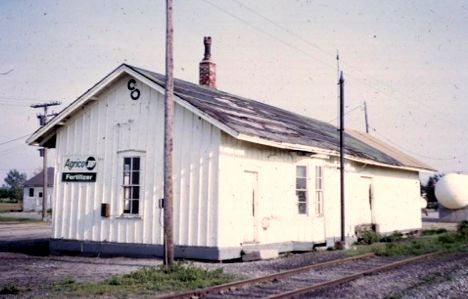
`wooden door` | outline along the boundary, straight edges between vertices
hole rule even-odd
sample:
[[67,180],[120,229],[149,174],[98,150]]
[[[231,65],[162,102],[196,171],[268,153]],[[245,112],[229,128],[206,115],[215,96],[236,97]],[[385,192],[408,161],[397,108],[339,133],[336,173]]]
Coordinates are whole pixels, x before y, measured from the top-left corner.
[[240,208],[242,209],[241,214],[243,215],[243,219],[239,219],[240,223],[242,223],[243,231],[243,243],[251,243],[258,242],[258,186],[258,173],[251,171],[245,171],[243,175],[244,175],[244,183],[242,187],[241,197],[240,199],[241,203]]

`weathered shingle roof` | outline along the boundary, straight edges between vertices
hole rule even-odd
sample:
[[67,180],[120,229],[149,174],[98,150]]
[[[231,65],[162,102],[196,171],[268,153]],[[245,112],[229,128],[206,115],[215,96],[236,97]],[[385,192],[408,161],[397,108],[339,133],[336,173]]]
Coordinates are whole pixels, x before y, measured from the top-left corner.
[[[208,121],[235,138],[245,141],[306,152],[338,156],[339,150],[339,136],[337,128],[331,124],[307,117],[270,105],[185,81],[175,79],[175,93],[177,102]],[[112,72],[97,83],[45,125],[32,134],[26,141],[30,144],[39,144],[43,146],[55,146],[55,133],[67,120],[70,116],[90,101],[97,99],[100,92],[117,78],[124,74],[131,75],[164,92],[165,80],[164,75],[126,64],[122,64]],[[431,167],[395,150],[389,150],[389,146],[377,139],[369,136],[362,136],[347,132],[345,136],[345,158],[369,164],[406,169],[416,171],[422,170],[433,171]]]
[[[235,131],[242,134],[280,143],[295,144],[339,152],[339,135],[336,127],[328,123],[307,117],[279,108],[259,102],[181,80],[175,79],[174,93],[194,107]],[[375,142],[376,138],[357,138],[356,134],[345,134],[345,154],[357,158],[374,161],[379,163],[401,167],[409,167],[419,169],[432,170],[430,167],[412,158],[401,159],[402,155],[390,150],[384,150],[383,141]],[[128,66],[164,88],[165,85],[165,76],[154,72],[132,66]]]
[[[31,178],[24,183],[24,187],[41,187],[43,186],[44,178],[42,170],[41,172]],[[48,186],[51,187],[53,186],[54,178],[54,169],[53,167],[49,167],[48,169],[47,167]]]
[[387,154],[391,156],[406,166],[417,168],[432,169],[431,166],[428,165],[389,145],[371,135],[357,130],[347,129],[347,133],[356,138],[378,150]]

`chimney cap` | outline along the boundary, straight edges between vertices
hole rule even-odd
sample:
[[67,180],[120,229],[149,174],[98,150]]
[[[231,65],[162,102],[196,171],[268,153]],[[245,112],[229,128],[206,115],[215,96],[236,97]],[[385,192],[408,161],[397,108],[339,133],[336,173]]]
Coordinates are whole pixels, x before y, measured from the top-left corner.
[[211,60],[211,46],[212,40],[210,36],[205,36],[203,40],[204,42],[204,56],[203,60],[199,64],[199,84],[208,87],[215,88],[216,84],[215,64]]
[[210,36],[205,36],[204,39],[204,48],[205,46],[204,56],[203,60],[205,61],[209,61],[211,58],[211,46],[212,40]]

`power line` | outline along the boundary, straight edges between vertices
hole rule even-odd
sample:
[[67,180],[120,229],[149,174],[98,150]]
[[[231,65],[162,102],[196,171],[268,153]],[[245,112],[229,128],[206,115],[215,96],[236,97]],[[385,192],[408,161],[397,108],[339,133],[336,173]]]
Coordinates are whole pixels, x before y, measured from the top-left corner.
[[279,38],[256,26],[241,18],[227,10],[207,0],[201,0],[204,2],[232,17],[257,31],[258,31],[271,38],[291,48],[296,50],[313,59],[329,67],[335,67],[330,64],[321,60],[305,51]]
[[376,134],[380,136],[379,137],[383,139],[394,146],[403,150],[413,155],[415,155],[424,158],[439,161],[451,161],[459,159],[468,155],[468,153],[466,153],[459,155],[454,155],[453,157],[447,158],[441,158],[437,157],[437,158],[424,155],[421,154],[410,150],[400,145],[389,139],[385,136],[381,134],[373,127],[371,127]]
[[231,0],[237,3],[241,6],[244,7],[251,12],[256,15],[262,18],[278,28],[294,36],[303,42],[315,48],[324,54],[328,56],[334,56],[325,50],[324,50],[315,44],[312,43],[305,39],[301,36],[293,31],[275,22],[269,18],[262,14],[261,14],[250,7],[241,2],[237,0]]
[[[346,115],[350,113],[363,106],[365,104],[362,104],[358,105],[352,108],[343,114]],[[335,117],[335,118],[327,122],[330,123],[331,123],[337,120],[337,117]]]
[[0,96],[0,99],[5,100],[21,101],[34,102],[38,102],[38,99],[26,98],[13,97],[7,96]]
[[6,103],[0,102],[0,106],[4,106],[19,107],[27,107],[30,105],[26,104],[10,103]]
[[[385,94],[387,89],[408,99],[409,98],[427,108],[434,109],[428,105],[423,101],[416,100],[414,97],[410,97],[391,87],[381,83],[380,81],[369,76],[357,68],[352,66],[345,62],[346,65],[352,70],[361,74],[366,79],[374,82],[374,86],[364,81],[362,83],[367,85],[374,89],[378,89],[383,94],[395,100],[395,97],[389,94]],[[299,51],[307,56],[312,58],[330,67],[334,68],[335,67],[323,61],[303,50],[284,41],[260,28],[251,24],[247,21],[224,9],[214,4],[207,0],[202,0],[221,11],[240,21],[258,31],[292,48]],[[303,42],[316,49],[326,55],[330,57],[333,56],[315,44],[310,42],[298,34],[288,28],[277,23],[271,19],[253,9],[252,8],[237,0],[232,0],[255,15],[265,20],[276,27],[279,28],[289,34],[294,36]],[[442,120],[446,123],[457,125],[450,120]]]
[[25,144],[20,144],[11,148],[1,151],[0,150],[0,155],[4,158],[8,156],[13,154],[17,154],[26,150],[30,149],[30,147]]
[[0,146],[6,144],[7,144],[14,141],[22,139],[30,135],[31,134],[27,134],[7,141],[0,143]]

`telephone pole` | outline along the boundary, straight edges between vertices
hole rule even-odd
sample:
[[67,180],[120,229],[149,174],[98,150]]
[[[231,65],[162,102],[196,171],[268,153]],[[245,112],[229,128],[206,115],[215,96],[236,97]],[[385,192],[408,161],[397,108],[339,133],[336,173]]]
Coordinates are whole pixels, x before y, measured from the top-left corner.
[[345,179],[344,174],[345,174],[344,153],[344,83],[343,72],[341,72],[339,80],[340,110],[340,126],[339,130],[340,134],[340,207],[341,229],[341,241],[344,246],[345,240],[345,187],[344,183]]
[[[43,158],[43,181],[42,204],[42,221],[47,221],[47,203],[48,191],[47,193],[48,185],[47,162],[47,148],[43,146],[40,150],[40,153]],[[40,127],[46,125],[48,116],[48,107],[51,106],[60,105],[62,102],[54,101],[50,101],[52,102],[31,105],[32,108],[43,108],[43,115],[39,114],[38,116],[40,123]]]
[[164,263],[167,268],[171,268],[174,261],[173,225],[173,140],[173,117],[174,111],[173,92],[174,88],[173,69],[173,31],[172,10],[173,12],[172,0],[166,0],[166,78],[165,101],[165,119],[164,142]]

